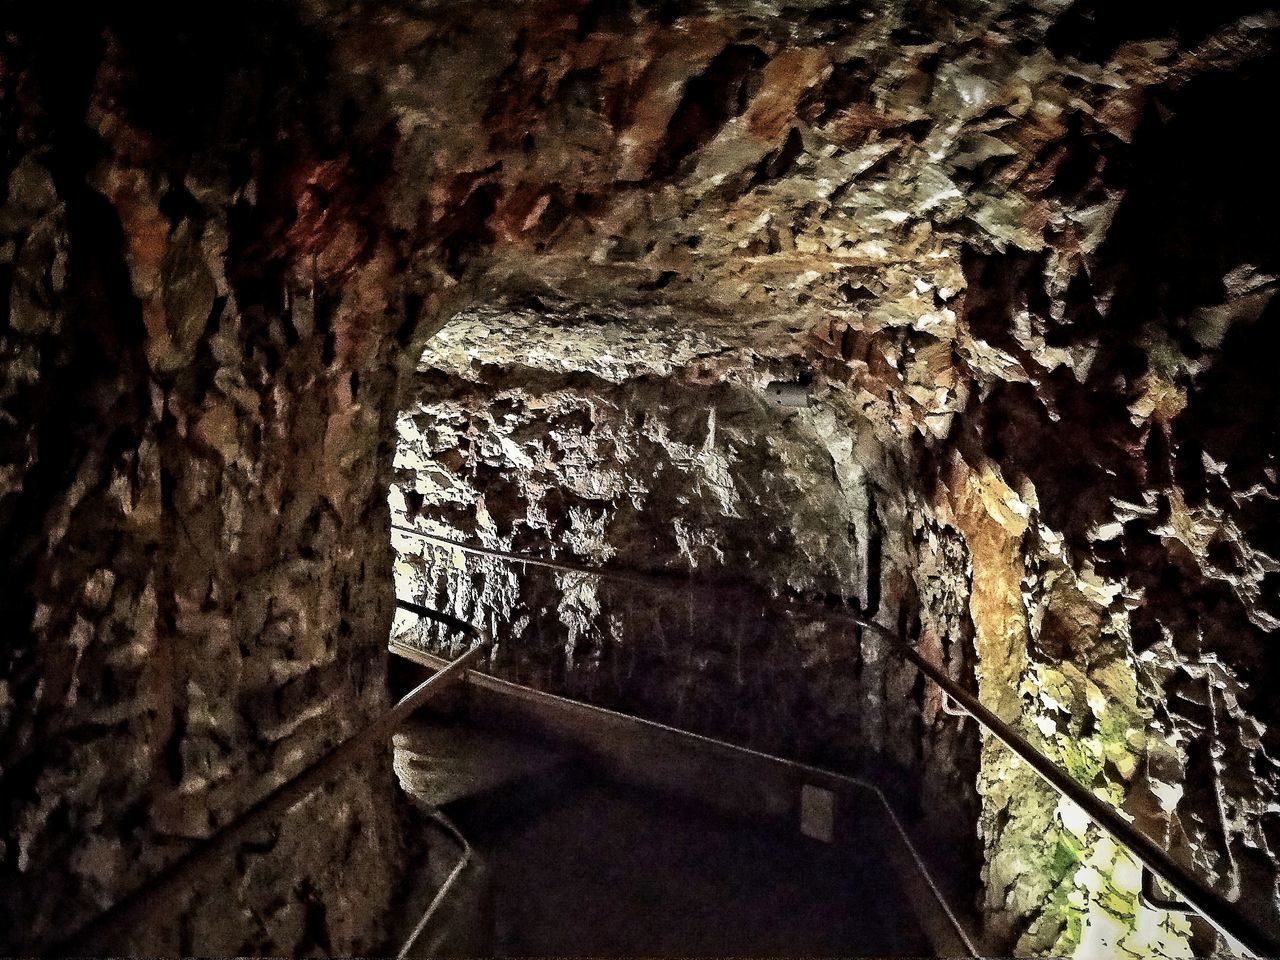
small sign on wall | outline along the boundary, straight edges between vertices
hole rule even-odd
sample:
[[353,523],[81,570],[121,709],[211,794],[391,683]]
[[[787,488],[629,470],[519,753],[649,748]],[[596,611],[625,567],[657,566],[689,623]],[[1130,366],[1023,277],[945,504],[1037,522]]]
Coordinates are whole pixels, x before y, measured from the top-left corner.
[[826,843],[834,842],[835,796],[832,791],[805,783],[801,788],[800,799],[800,828],[802,835]]
[[775,381],[769,383],[766,388],[766,394],[773,406],[784,408],[806,408],[811,406],[811,397],[808,385],[799,381]]

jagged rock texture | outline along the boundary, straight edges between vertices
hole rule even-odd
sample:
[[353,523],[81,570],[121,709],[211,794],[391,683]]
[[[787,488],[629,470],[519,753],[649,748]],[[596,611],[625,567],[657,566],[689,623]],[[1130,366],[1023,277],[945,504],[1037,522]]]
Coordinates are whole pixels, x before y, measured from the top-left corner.
[[[279,9],[189,10],[75,18],[47,5],[18,8],[2,60],[5,201],[0,226],[6,323],[2,331],[4,428],[2,618],[8,629],[0,690],[0,758],[5,834],[0,854],[0,949],[21,953],[63,937],[361,726],[383,706],[391,558],[384,534],[390,405],[361,403],[360,378],[382,393],[394,391],[388,246],[378,236],[376,135],[339,116],[357,95],[331,65],[327,42]],[[193,891],[156,904],[151,921],[80,949],[169,954],[370,951],[392,894],[400,843],[392,816],[389,759],[379,757],[299,806]]]
[[[970,6],[793,9],[784,28],[749,7],[649,19],[619,6],[502,25],[477,12],[467,33],[516,32],[520,57],[500,72],[477,134],[419,102],[409,115],[438,155],[465,156],[474,175],[456,182],[485,214],[489,236],[469,235],[468,243],[513,242],[524,255],[483,257],[487,305],[541,313],[573,333],[572,303],[653,326],[682,325],[782,365],[798,357],[818,374],[823,406],[881,447],[870,459],[902,466],[882,482],[909,514],[935,568],[917,576],[921,641],[937,649],[974,642],[982,696],[1082,779],[1107,793],[1230,893],[1243,881],[1259,914],[1274,917],[1275,868],[1262,825],[1276,785],[1263,737],[1271,719],[1257,689],[1269,626],[1267,507],[1275,496],[1273,398],[1258,376],[1259,350],[1232,344],[1264,336],[1275,281],[1262,155],[1239,141],[1249,103],[1274,81],[1274,15],[1242,8],[1121,15],[1085,6]],[[985,909],[993,949],[1177,953],[1203,944],[1170,916],[1137,923],[1134,868],[991,744],[979,780],[987,861]],[[480,57],[451,46],[426,68],[439,86]],[[1238,406],[1226,401],[1227,383],[1244,387]],[[1238,482],[1220,457],[1240,458]]]
[[[879,485],[892,466],[877,462],[874,438],[858,436],[830,410],[778,408],[766,394],[766,383],[786,369],[682,328],[627,327],[625,318],[594,316],[561,328],[545,313],[464,316],[440,333],[424,358],[421,386],[400,420],[392,522],[508,550],[674,576],[667,587],[638,585],[478,558],[396,531],[397,593],[485,627],[496,643],[490,667],[510,679],[779,754],[879,775],[913,814],[924,840],[945,854],[938,865],[958,896],[969,896],[976,883],[976,736],[945,716],[914,670],[876,642],[861,643],[852,625],[824,619],[824,605],[832,603],[903,624],[919,604],[911,587],[918,560],[909,518]],[[457,635],[405,612],[393,630],[400,639],[452,654]],[[955,644],[944,659],[956,677],[972,673],[970,646]]]
[[[166,856],[185,809],[227,816],[269,769],[286,769],[375,710],[392,591],[384,503],[401,382],[429,333],[466,307],[580,318],[605,312],[651,328],[683,326],[781,367],[801,360],[816,377],[820,410],[875,446],[866,455],[923,563],[896,595],[920,600],[905,626],[930,650],[972,650],[982,698],[1276,926],[1276,706],[1265,696],[1277,619],[1277,394],[1265,347],[1274,318],[1276,197],[1256,112],[1276,88],[1275,12],[1244,0],[1195,7],[1055,1],[839,4],[551,2],[360,6],[314,2],[67,16],[52,4],[17,6],[3,61],[3,423],[4,619],[15,626],[0,692],[0,751],[6,808],[5,927],[41,937],[56,907],[106,902]],[[988,932],[997,951],[1187,950],[1181,930],[1134,923],[1130,867],[986,743],[979,778]],[[271,738],[296,704],[315,704],[311,730]],[[360,909],[323,890],[328,929]],[[289,950],[299,941],[265,924],[261,943]]]

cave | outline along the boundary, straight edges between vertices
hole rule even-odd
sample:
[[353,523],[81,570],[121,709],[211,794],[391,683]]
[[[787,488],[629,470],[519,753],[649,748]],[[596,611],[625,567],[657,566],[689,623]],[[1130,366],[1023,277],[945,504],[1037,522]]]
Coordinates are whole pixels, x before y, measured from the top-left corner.
[[287,0],[79,5],[12,0],[0,15],[0,622],[6,626],[0,674],[0,953],[17,955],[734,956],[932,955],[1173,958],[1280,955],[1280,708],[1267,692],[1280,670],[1280,391],[1270,360],[1280,303],[1279,198],[1263,115],[1280,84],[1280,9],[1250,0],[1204,5],[1042,0],[508,0]]

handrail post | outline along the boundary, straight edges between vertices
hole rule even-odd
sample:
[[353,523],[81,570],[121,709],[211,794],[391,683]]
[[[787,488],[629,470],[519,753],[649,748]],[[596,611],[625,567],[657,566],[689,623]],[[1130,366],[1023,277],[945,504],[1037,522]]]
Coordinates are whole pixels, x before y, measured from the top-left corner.
[[459,844],[461,851],[459,858],[406,940],[396,955],[396,960],[406,960],[429,923],[445,899],[460,875],[473,858],[473,849],[454,823],[440,811],[436,810],[432,815],[432,820],[436,823]]

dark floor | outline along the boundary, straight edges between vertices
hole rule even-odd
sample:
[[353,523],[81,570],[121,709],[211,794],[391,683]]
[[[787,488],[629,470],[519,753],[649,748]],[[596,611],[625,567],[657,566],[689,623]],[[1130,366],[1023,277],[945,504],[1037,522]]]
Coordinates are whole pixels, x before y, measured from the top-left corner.
[[578,772],[509,786],[487,796],[458,801],[445,808],[485,861],[490,884],[498,956],[783,956],[922,955],[931,952],[878,853],[881,837],[865,836],[836,847],[713,815],[666,798]]

